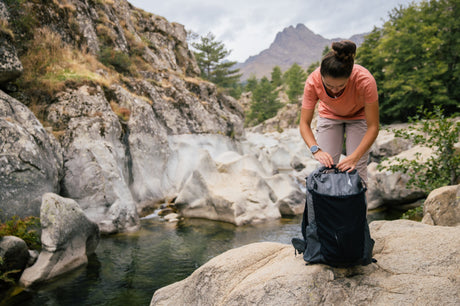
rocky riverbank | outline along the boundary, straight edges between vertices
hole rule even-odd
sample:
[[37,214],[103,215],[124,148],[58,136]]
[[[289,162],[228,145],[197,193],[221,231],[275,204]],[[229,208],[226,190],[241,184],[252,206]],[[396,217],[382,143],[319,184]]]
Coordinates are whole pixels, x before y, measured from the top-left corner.
[[[36,1],[19,13],[18,7],[0,0],[0,17],[4,27],[0,34],[0,197],[0,222],[12,217],[41,216],[44,226],[60,225],[52,234],[42,233],[43,253],[25,275],[24,285],[48,280],[86,262],[84,257],[96,247],[98,235],[138,230],[141,216],[165,203],[177,210],[177,217],[194,217],[228,222],[239,225],[263,222],[302,212],[304,200],[303,183],[306,176],[318,166],[308,151],[296,128],[289,129],[295,120],[295,107],[289,109],[283,132],[260,133],[243,129],[244,112],[238,101],[222,92],[213,84],[202,80],[193,53],[189,50],[184,26],[169,22],[163,18],[137,9],[124,0],[110,1],[87,1],[69,0],[64,6],[56,2]],[[46,48],[52,48],[56,42],[61,49],[80,58],[91,59],[90,63],[79,64],[78,69],[88,72],[91,77],[83,80],[69,80],[49,92],[35,87],[40,96],[13,85],[24,72],[22,60],[29,62],[27,46],[38,39],[30,37],[42,37]],[[368,200],[370,208],[411,203],[426,196],[419,190],[406,190],[407,177],[398,173],[378,172],[375,163],[370,165]],[[420,151],[382,131],[372,151],[373,159],[400,154],[413,154]],[[140,63],[135,72],[119,71],[111,64],[102,64],[101,50],[109,43],[110,48],[129,57],[126,61]],[[85,219],[84,225],[54,222],[68,217],[66,210],[49,209],[50,194],[59,207],[66,207],[79,214],[75,220]],[[38,25],[24,35],[12,20],[18,14],[33,19]],[[425,221],[435,224],[443,224],[445,215],[437,212],[435,204]],[[22,265],[20,270],[33,264],[33,260]],[[458,215],[456,211],[452,216],[454,224]],[[451,211],[449,202],[444,209]],[[70,231],[76,242],[69,238]]]

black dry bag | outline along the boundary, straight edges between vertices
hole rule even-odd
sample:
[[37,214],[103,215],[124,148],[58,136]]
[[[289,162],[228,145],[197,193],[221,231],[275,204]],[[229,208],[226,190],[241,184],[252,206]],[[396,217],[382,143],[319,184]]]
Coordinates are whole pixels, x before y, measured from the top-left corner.
[[366,217],[367,207],[365,194],[366,190],[365,184],[356,171],[348,172],[342,172],[333,166],[332,168],[322,167],[311,173],[306,179],[306,201],[301,228],[303,239],[293,238],[292,242],[295,248],[299,253],[303,253],[304,260],[308,263],[322,263],[337,267],[348,267],[358,265],[367,265],[373,262],[372,253],[374,242],[371,238]]

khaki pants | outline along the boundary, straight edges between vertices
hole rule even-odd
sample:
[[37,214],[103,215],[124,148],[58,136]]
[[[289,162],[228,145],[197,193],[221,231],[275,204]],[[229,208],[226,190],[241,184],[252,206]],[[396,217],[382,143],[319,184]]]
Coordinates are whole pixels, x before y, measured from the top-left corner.
[[[367,125],[366,120],[362,119],[358,120],[341,120],[318,117],[316,133],[316,139],[321,149],[331,155],[335,164],[338,163],[345,143],[346,155],[351,154],[359,145],[367,130]],[[356,167],[357,170],[362,179],[367,183],[367,167],[369,152],[366,152],[359,161]]]

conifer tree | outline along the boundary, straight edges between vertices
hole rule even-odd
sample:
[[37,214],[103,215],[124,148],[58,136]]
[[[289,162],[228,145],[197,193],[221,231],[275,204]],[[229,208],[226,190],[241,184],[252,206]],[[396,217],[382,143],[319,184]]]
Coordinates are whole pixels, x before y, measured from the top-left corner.
[[192,42],[192,47],[196,49],[195,55],[198,65],[201,70],[201,77],[210,81],[223,88],[235,88],[240,78],[241,74],[238,74],[239,69],[231,69],[237,63],[234,61],[224,61],[225,58],[230,55],[231,51],[227,50],[222,42],[216,40],[214,35],[210,32],[205,36],[201,36],[198,42]]
[[281,86],[283,82],[282,77],[282,72],[280,67],[279,66],[275,66],[272,71],[271,74],[271,80],[272,84],[276,87]]
[[282,105],[282,103],[278,101],[278,93],[272,83],[268,79],[267,77],[263,77],[260,82],[257,86],[253,91],[252,100],[250,111],[247,117],[247,121],[252,123],[257,124],[275,116],[277,112]]
[[295,62],[289,69],[286,73],[286,83],[288,87],[287,92],[290,102],[294,104],[299,102],[298,101],[303,92],[306,79],[306,74],[304,70]]
[[258,85],[258,81],[255,75],[251,75],[251,76],[247,81],[245,88],[245,91],[250,92],[254,92]]

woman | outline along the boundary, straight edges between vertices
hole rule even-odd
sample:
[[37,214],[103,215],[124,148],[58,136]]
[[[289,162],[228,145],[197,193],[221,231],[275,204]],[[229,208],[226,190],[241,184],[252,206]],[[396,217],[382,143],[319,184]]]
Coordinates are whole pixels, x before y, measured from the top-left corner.
[[[315,159],[324,165],[330,167],[335,164],[340,171],[351,171],[356,169],[363,180],[367,182],[367,169],[368,151],[378,135],[379,127],[379,111],[377,87],[375,80],[368,70],[361,66],[353,64],[357,46],[352,42],[347,40],[332,43],[332,50],[325,55],[319,68],[309,75],[305,85],[300,122],[300,132],[305,142],[310,149]],[[317,102],[319,103],[316,139],[312,131],[311,124],[315,107]],[[345,140],[346,157],[339,161]]]

